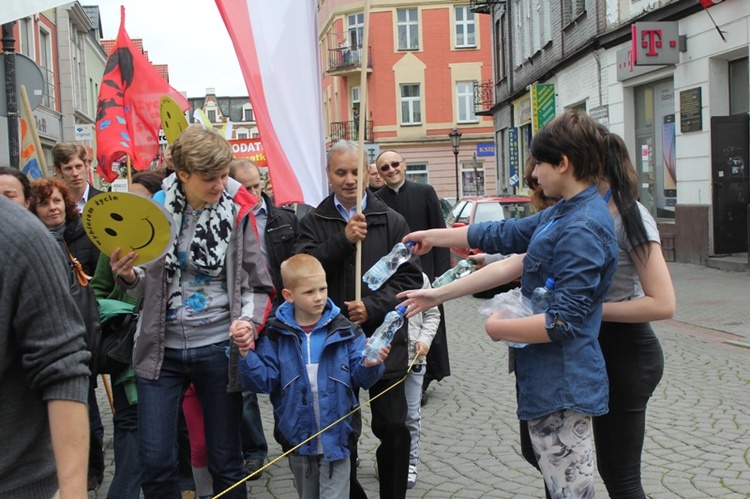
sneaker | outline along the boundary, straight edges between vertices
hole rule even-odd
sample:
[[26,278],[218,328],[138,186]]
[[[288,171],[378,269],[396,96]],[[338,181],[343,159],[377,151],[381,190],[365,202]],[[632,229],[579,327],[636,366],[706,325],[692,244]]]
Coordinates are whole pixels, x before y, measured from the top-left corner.
[[407,489],[411,489],[416,485],[417,477],[417,469],[415,465],[409,465],[407,484]]
[[254,473],[264,466],[264,460],[260,458],[250,458],[246,459],[244,464],[246,473],[248,475],[255,473],[249,480],[257,480],[261,478],[262,472]]

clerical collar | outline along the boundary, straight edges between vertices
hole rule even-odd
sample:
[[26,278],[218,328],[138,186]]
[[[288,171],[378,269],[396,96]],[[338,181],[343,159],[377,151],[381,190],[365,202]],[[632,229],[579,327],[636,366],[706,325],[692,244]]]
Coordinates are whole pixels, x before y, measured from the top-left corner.
[[387,187],[393,191],[398,194],[401,188],[405,185],[406,181],[405,178],[400,185],[394,188],[389,185],[386,184]]

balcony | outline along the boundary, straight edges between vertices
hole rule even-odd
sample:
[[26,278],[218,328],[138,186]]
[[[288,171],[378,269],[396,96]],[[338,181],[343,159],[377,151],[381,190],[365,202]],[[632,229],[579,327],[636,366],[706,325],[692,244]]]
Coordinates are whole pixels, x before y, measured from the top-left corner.
[[494,96],[494,84],[492,80],[487,80],[483,82],[474,81],[474,100],[475,114],[480,115],[491,115],[491,110],[495,103]]
[[[360,71],[362,63],[362,45],[355,45],[353,46],[343,46],[328,50],[328,55],[327,74],[334,76],[346,76],[355,72]],[[372,65],[371,57],[368,52],[368,59],[367,63],[368,71],[371,71]]]
[[504,4],[506,0],[470,0],[470,10],[475,13],[492,14],[492,7],[495,5]]
[[[332,144],[341,139],[348,140],[357,141],[359,137],[358,134],[358,126],[356,126],[354,120],[347,121],[333,122],[330,125],[330,136]],[[373,121],[370,120],[365,122],[365,135],[364,140],[371,143],[373,140]]]

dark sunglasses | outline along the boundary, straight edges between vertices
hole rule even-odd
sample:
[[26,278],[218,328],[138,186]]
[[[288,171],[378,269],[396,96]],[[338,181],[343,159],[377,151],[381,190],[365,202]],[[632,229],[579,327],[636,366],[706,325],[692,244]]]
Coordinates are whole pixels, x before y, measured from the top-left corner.
[[387,171],[391,168],[395,169],[398,168],[403,161],[394,161],[390,163],[387,163],[379,168],[381,172],[385,172]]

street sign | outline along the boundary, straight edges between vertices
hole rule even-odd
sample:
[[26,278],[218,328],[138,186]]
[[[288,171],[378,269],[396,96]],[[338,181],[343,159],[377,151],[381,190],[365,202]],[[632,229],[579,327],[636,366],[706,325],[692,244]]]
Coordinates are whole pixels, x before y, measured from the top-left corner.
[[92,141],[94,140],[94,135],[93,131],[94,125],[90,124],[79,124],[75,126],[75,141],[79,142]]
[[[22,107],[20,89],[20,85],[24,85],[26,89],[31,109],[34,110],[42,101],[44,94],[44,79],[40,68],[31,58],[19,53],[14,53],[15,60],[17,107],[19,114]],[[5,54],[0,52],[0,116],[7,116],[7,101],[5,79]]]

